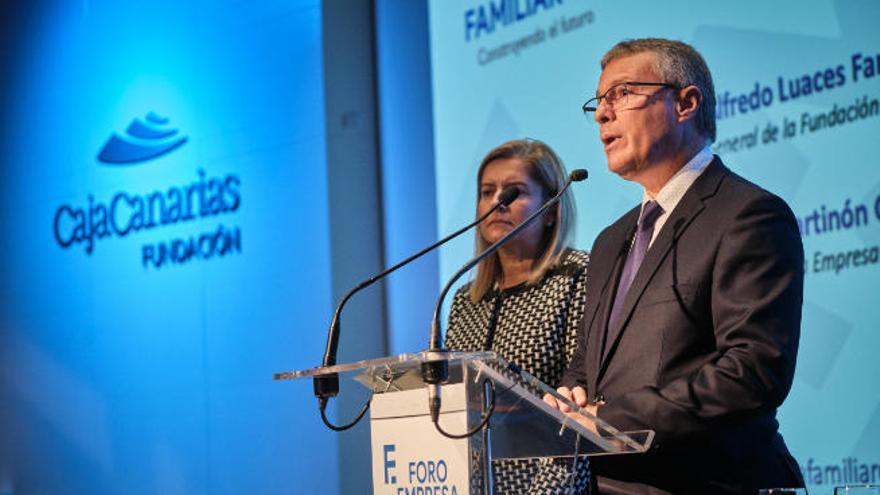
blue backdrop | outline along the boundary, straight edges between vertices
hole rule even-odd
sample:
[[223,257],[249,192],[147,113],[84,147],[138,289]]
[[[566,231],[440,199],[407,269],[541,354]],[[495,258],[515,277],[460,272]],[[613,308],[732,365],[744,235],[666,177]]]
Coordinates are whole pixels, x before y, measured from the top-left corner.
[[[41,1],[3,7],[0,148],[0,493],[338,493],[337,438],[321,426],[308,382],[271,382],[275,371],[309,368],[319,362],[331,308],[327,177],[320,1],[208,2]],[[690,40],[705,54],[724,102],[715,149],[734,169],[788,199],[802,223],[808,266],[804,332],[795,386],[781,414],[783,430],[816,494],[846,481],[880,481],[880,388],[869,378],[878,374],[878,253],[880,249],[880,185],[874,149],[880,115],[871,105],[880,98],[880,38],[872,21],[880,16],[874,0],[732,3],[701,10],[688,3],[637,2],[622,6],[585,1],[431,0],[429,68],[423,4],[378,0],[376,21],[378,61],[385,255],[389,264],[472,219],[474,170],[484,152],[505,139],[526,136],[547,140],[571,167],[588,166],[593,174],[576,192],[580,204],[579,247],[588,248],[599,229],[638,201],[639,189],[607,173],[595,129],[580,114],[580,105],[595,92],[600,55],[621,37],[656,35]],[[434,295],[423,280],[440,282],[469,257],[473,240],[462,238],[440,252],[440,277],[430,259],[390,282],[388,344],[394,353],[423,349]],[[824,88],[793,98],[791,87],[806,76]],[[502,4],[522,9],[489,23],[484,13]],[[777,139],[766,139],[764,130],[777,126]],[[795,122],[794,134],[785,135],[786,123]]]
[[272,382],[272,372],[314,366],[320,359],[330,301],[320,2],[157,2],[29,2],[5,14],[4,125],[0,197],[3,219],[0,353],[0,493],[336,493],[336,443],[320,425],[309,384]]

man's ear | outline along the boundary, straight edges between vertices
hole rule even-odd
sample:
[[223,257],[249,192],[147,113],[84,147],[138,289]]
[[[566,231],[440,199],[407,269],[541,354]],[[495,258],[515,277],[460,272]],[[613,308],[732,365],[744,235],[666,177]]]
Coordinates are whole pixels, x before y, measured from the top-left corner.
[[701,91],[697,86],[691,85],[679,90],[676,106],[676,112],[680,123],[695,117],[700,107],[703,103],[703,96]]

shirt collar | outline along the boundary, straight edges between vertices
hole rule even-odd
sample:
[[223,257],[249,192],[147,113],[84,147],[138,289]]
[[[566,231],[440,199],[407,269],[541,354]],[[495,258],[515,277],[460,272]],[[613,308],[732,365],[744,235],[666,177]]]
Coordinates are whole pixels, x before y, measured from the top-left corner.
[[671,177],[654,198],[651,198],[645,190],[643,195],[642,204],[652,200],[655,200],[663,210],[663,214],[668,214],[674,209],[690,187],[707,167],[713,158],[710,147],[706,146],[701,150],[692,158],[675,174]]

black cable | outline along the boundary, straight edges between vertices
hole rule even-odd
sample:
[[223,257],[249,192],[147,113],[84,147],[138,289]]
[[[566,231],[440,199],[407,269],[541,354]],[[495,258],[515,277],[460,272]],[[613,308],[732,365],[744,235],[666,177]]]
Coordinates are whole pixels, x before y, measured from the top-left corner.
[[574,453],[572,461],[570,476],[570,482],[569,487],[570,493],[574,494],[576,489],[577,479],[578,473],[579,447],[581,437],[578,433],[575,437]]
[[[482,418],[480,423],[473,429],[468,431],[463,434],[453,434],[445,431],[439,424],[440,402],[439,397],[433,398],[430,403],[430,412],[432,421],[437,431],[442,435],[451,439],[464,439],[474,435],[485,428],[490,420],[495,408],[495,384],[486,378],[483,382],[483,391],[489,390],[489,397],[488,406],[485,413],[481,414]],[[486,402],[486,398],[484,395],[484,402]],[[489,387],[484,386],[488,383]]]
[[352,422],[341,426],[333,425],[326,416],[326,407],[328,402],[328,398],[319,398],[319,406],[321,418],[325,425],[332,430],[338,432],[348,430],[357,424],[363,417],[369,408],[372,396],[366,402],[357,416]]
[[492,305],[493,307],[488,326],[484,345],[482,350],[487,351],[491,350],[494,343],[494,336],[503,302],[503,291],[499,289],[494,300]]

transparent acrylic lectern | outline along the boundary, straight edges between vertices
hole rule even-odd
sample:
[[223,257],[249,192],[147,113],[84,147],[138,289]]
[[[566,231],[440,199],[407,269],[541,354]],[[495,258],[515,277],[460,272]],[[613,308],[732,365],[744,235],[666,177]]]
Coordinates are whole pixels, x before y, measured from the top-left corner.
[[[486,469],[501,462],[519,459],[548,458],[643,453],[650,447],[653,437],[651,430],[622,432],[583,410],[567,414],[545,404],[542,397],[549,392],[565,402],[553,389],[491,352],[466,353],[458,352],[431,353],[427,351],[302,371],[276,374],[274,379],[283,380],[338,374],[344,390],[356,381],[370,403],[371,443],[373,486],[374,494],[493,494],[493,469]],[[448,360],[449,380],[440,387],[441,406],[438,424],[447,434],[458,435],[477,428],[477,433],[467,438],[452,438],[442,435],[433,424],[429,411],[428,386],[422,381],[421,366],[424,361]],[[478,428],[490,409],[491,413],[486,428]],[[574,404],[566,401],[573,410],[579,410]]]

